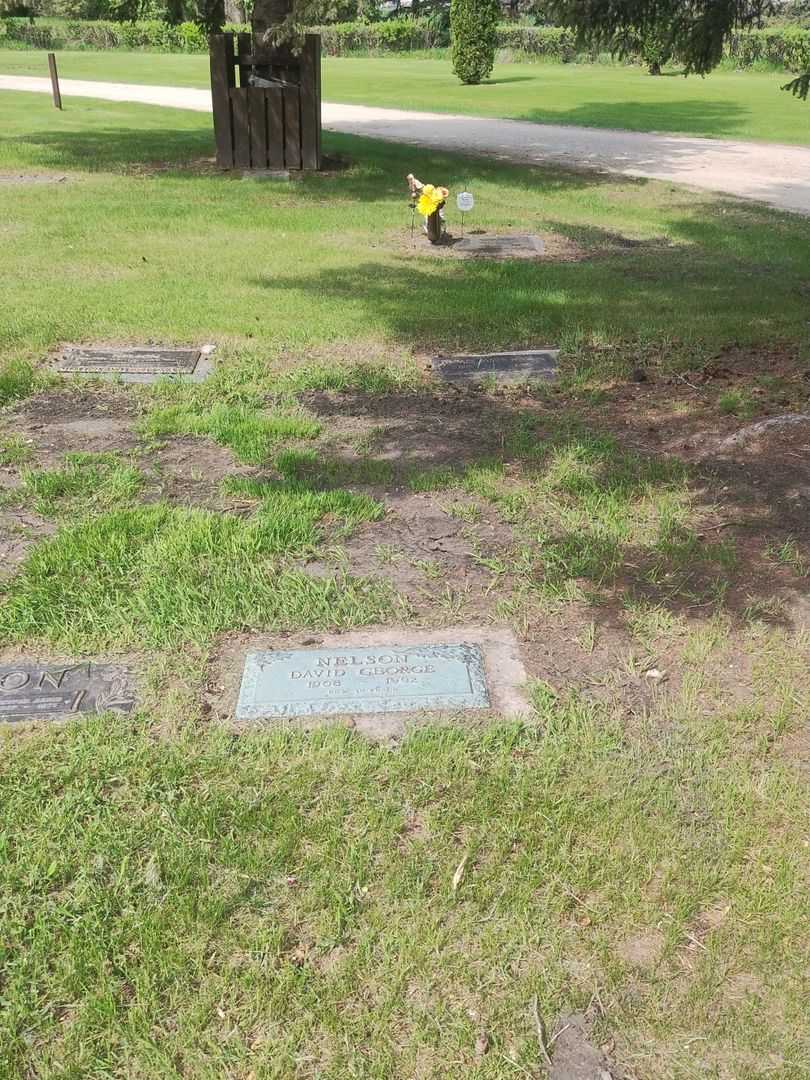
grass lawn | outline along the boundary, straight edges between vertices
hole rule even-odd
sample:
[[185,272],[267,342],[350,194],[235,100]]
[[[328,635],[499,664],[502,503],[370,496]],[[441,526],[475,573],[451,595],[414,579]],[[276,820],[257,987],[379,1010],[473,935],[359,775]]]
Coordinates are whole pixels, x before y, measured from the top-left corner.
[[[810,410],[810,221],[655,183],[510,167],[331,135],[329,172],[290,184],[235,180],[214,170],[209,116],[78,99],[59,115],[41,95],[1,94],[0,149],[0,666],[26,652],[55,660],[97,655],[127,662],[142,674],[138,712],[0,732],[0,1078],[358,1078],[545,1077],[531,1002],[549,1026],[578,1010],[615,1076],[633,1080],[801,1078],[809,1074],[807,917],[810,513],[809,432],[744,437],[751,422]],[[532,711],[521,720],[471,714],[417,725],[398,742],[376,744],[343,727],[233,731],[224,694],[252,641],[289,649],[359,625],[446,627],[466,622],[512,630],[525,660]],[[403,176],[411,169],[454,187],[467,178],[478,195],[473,228],[540,231],[548,254],[537,262],[468,261],[412,241]],[[145,386],[58,378],[44,360],[63,341],[216,342],[215,371],[206,383]],[[560,343],[561,378],[550,386],[448,390],[426,364],[434,351]]]
[[[490,81],[479,86],[463,86],[452,73],[448,60],[388,58],[328,58],[324,65],[324,97],[329,101],[611,128],[667,132],[810,145],[810,109],[778,88],[788,79],[784,73],[716,71],[710,77],[685,79],[672,71],[659,78],[650,77],[642,68],[604,65],[498,64]],[[60,52],[58,56],[60,74],[66,77],[201,87],[209,85],[207,57],[127,53]],[[0,50],[0,74],[47,74],[45,54]]]

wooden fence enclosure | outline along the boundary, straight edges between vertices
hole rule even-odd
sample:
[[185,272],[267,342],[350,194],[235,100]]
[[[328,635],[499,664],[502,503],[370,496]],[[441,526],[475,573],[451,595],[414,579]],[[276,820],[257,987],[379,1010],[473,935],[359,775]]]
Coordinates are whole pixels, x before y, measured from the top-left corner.
[[217,164],[224,169],[255,170],[318,170],[321,166],[321,114],[320,35],[307,35],[300,55],[284,49],[256,49],[249,33],[213,35],[209,40],[212,98]]

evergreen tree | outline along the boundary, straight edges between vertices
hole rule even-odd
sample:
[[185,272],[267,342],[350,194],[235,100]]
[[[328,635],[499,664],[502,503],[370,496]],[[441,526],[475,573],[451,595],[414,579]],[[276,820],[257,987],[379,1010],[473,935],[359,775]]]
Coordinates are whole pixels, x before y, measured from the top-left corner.
[[[666,42],[669,51],[683,63],[686,74],[707,74],[721,61],[725,41],[733,30],[762,24],[763,18],[773,10],[772,0],[546,0],[545,7],[560,24],[576,30],[583,43],[592,48],[607,50],[620,55],[628,51],[628,42],[656,38]],[[810,89],[810,71],[795,79],[784,88],[805,99]]]
[[500,0],[451,0],[450,19],[452,38],[452,56],[453,70],[464,84],[477,84],[489,76],[494,65],[497,26],[500,18]]

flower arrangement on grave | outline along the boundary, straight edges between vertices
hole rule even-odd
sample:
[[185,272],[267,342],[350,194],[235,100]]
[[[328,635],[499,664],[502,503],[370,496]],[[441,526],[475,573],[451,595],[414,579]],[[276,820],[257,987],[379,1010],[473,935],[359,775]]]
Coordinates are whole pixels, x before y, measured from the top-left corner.
[[426,232],[432,243],[436,243],[441,237],[442,225],[440,212],[444,207],[450,191],[445,187],[424,183],[411,174],[406,177],[409,187],[412,205],[426,219]]

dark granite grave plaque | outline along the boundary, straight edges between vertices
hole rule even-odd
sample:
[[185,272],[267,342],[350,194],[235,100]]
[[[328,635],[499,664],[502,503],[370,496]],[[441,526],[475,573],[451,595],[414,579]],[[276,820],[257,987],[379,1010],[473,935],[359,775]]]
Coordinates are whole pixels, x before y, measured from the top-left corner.
[[201,350],[192,348],[126,347],[98,347],[70,346],[65,349],[57,366],[58,370],[64,372],[92,374],[111,374],[115,373],[165,375],[193,373],[201,355]]
[[453,250],[457,253],[471,257],[497,259],[535,259],[544,253],[544,244],[541,237],[531,234],[481,235],[472,234],[459,239],[454,245]]
[[445,357],[435,357],[432,361],[432,367],[438,376],[448,382],[459,384],[468,384],[491,378],[500,383],[522,383],[539,379],[550,380],[556,378],[559,350],[551,349],[501,353],[460,355]]
[[489,708],[489,698],[481,649],[474,644],[391,646],[248,653],[236,713],[238,720],[304,717],[335,714],[360,714]]
[[127,670],[118,665],[84,662],[70,665],[20,664],[0,667],[0,722],[29,720],[46,717],[65,716],[81,712],[130,711],[135,704],[131,676]]

